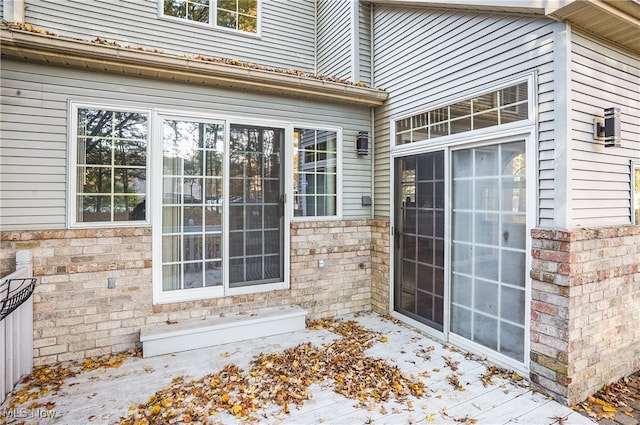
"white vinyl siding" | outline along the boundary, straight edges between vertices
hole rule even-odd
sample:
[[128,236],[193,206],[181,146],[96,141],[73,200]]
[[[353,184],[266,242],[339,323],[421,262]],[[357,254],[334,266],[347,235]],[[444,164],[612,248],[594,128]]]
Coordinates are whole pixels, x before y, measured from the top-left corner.
[[[603,44],[573,31],[571,38],[571,64],[572,74],[570,97],[572,102],[571,129],[571,191],[569,228],[631,224],[631,199],[630,160],[640,160],[640,57]],[[621,146],[604,148],[603,141],[593,140],[593,118],[604,116],[604,108],[617,107],[621,109]]]
[[88,40],[99,39],[118,42],[123,46],[141,47],[149,49],[158,49],[166,53],[185,55],[199,54],[213,57],[232,58],[265,66],[288,69],[292,68],[309,72],[314,72],[314,4],[313,0],[281,1],[264,1],[261,5],[261,37],[200,24],[195,24],[176,19],[163,18],[159,13],[158,0],[117,1],[79,0],[26,0],[26,22],[57,34]]
[[317,73],[352,80],[352,71],[352,5],[350,1],[319,0],[317,8],[318,19],[317,52]]
[[372,5],[368,3],[359,2],[358,50],[358,67],[359,75],[353,79],[359,81],[369,85],[371,84],[372,61],[371,50],[371,13]]
[[[381,87],[390,92],[390,97],[385,105],[376,109],[375,182],[375,217],[383,219],[389,218],[390,180],[389,149],[391,145],[390,124],[391,120],[455,101],[494,85],[499,81],[535,71],[544,76],[545,91],[553,90],[552,68],[553,64],[552,47],[554,30],[563,26],[548,19],[477,13],[451,12],[426,8],[409,8],[382,6],[374,6],[374,59],[375,69],[373,86]],[[534,119],[553,120],[553,103],[551,99]]]
[[370,194],[371,183],[370,158],[357,156],[354,143],[357,133],[370,128],[370,108],[309,101],[278,96],[157,81],[3,60],[1,85],[3,102],[0,129],[3,138],[0,156],[0,224],[3,230],[22,229],[65,229],[66,212],[65,203],[67,180],[67,113],[69,100],[86,104],[128,106],[138,108],[160,108],[204,114],[234,116],[290,123],[299,127],[342,128],[342,207],[342,218],[347,219],[369,218],[370,207],[361,207],[361,196]]

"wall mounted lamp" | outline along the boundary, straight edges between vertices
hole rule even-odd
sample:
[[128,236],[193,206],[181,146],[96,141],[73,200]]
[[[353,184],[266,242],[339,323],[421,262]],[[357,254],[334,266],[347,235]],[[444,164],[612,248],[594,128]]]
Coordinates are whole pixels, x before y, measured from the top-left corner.
[[356,143],[357,154],[360,155],[368,155],[369,151],[369,136],[367,131],[359,131],[357,136]]
[[594,139],[603,140],[605,147],[621,147],[620,139],[621,141],[620,130],[620,108],[614,107],[604,109],[604,119],[598,117],[594,119]]

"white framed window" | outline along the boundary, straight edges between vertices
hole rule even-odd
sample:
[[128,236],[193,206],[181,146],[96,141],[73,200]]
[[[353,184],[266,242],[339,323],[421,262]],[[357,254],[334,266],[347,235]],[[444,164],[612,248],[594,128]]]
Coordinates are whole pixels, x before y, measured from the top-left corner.
[[181,19],[191,23],[197,23],[212,26],[216,28],[225,29],[252,34],[259,34],[260,16],[260,0],[160,0],[160,16]]
[[69,167],[70,172],[68,221],[69,227],[76,227],[102,225],[133,225],[148,224],[150,216],[145,205],[149,186],[148,169],[149,164],[150,116],[149,111],[130,108],[91,105],[71,104],[70,120]]
[[631,165],[632,189],[631,193],[632,207],[632,224],[640,225],[640,161],[634,162],[632,161]]
[[529,102],[531,91],[529,80],[511,83],[457,102],[433,108],[420,113],[398,119],[393,122],[395,146],[404,145],[464,133],[521,122],[528,122],[532,120],[531,106],[533,102]]
[[339,214],[339,163],[339,150],[340,131],[323,129],[295,127],[293,131],[293,162],[292,166],[294,199],[293,206],[293,217],[337,218]]

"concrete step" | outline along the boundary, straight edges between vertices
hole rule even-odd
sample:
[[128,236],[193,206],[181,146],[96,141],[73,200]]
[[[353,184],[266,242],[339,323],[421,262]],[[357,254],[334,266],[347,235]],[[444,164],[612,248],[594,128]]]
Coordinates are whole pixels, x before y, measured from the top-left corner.
[[280,306],[210,317],[183,320],[176,323],[164,323],[146,326],[141,329],[140,338],[143,349],[143,358],[224,344],[292,332],[305,329],[306,311],[298,306]]

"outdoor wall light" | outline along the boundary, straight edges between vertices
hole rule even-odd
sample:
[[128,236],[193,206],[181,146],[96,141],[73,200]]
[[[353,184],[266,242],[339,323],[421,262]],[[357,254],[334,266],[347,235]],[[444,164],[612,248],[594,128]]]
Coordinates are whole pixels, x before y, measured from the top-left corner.
[[368,155],[369,147],[369,136],[367,131],[359,131],[357,137],[356,144],[357,154],[360,155]]
[[620,139],[621,141],[620,130],[620,108],[614,107],[604,109],[604,119],[600,118],[594,118],[594,139],[604,140],[605,147],[621,147]]

